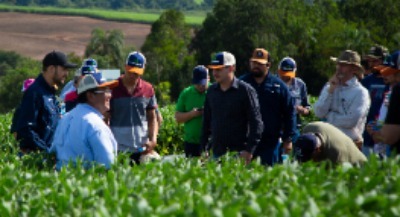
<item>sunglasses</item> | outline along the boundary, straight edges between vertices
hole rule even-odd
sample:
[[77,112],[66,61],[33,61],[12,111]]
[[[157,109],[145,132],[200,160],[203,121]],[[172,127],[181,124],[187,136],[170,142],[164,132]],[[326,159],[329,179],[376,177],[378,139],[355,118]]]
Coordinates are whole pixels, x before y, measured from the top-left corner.
[[98,94],[108,93],[112,93],[112,90],[111,89],[107,89],[105,90],[99,90],[93,91],[93,93]]

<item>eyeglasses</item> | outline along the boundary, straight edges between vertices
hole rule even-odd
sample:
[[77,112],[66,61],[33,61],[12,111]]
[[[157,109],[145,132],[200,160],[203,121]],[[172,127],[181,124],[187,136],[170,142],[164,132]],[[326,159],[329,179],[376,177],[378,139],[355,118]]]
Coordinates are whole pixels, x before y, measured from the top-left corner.
[[111,89],[107,89],[105,90],[97,90],[92,92],[96,94],[108,93],[112,93],[112,90]]

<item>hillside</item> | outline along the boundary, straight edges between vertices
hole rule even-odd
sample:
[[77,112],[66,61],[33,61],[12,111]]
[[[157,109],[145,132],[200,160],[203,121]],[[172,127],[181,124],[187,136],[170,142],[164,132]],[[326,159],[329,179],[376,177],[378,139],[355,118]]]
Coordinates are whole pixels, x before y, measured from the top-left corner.
[[0,48],[3,50],[14,51],[22,55],[36,59],[40,61],[49,50],[61,50],[67,53],[73,52],[80,56],[84,54],[85,47],[89,42],[92,29],[98,27],[106,30],[117,29],[122,30],[125,36],[125,44],[128,46],[133,46],[137,48],[141,47],[150,31],[151,26],[146,24],[140,24],[116,22],[93,19],[84,17],[74,16],[44,15],[20,13],[0,12]]

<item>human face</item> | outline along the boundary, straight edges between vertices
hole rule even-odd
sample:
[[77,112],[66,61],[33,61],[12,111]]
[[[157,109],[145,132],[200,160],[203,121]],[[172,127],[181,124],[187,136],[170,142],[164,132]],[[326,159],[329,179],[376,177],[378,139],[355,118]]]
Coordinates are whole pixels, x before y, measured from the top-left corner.
[[99,89],[89,93],[88,98],[88,103],[102,113],[102,114],[108,111],[109,111],[110,107],[111,91],[111,89],[107,88],[101,88]]
[[281,80],[285,82],[286,83],[290,82],[291,81],[291,77],[289,76],[282,76],[280,75]]
[[224,67],[216,69],[213,69],[213,74],[214,78],[217,83],[224,83],[231,80],[233,77],[233,73],[231,73],[232,69],[233,66],[224,66]]
[[374,67],[382,64],[384,62],[380,59],[375,58],[367,57],[367,59],[368,65],[370,69]]
[[200,93],[204,93],[208,88],[208,80],[207,83],[205,85],[195,84],[194,86],[196,90]]
[[397,83],[396,76],[395,74],[390,74],[392,75],[382,75],[383,81],[384,79],[385,84],[389,84],[390,85],[395,84]]
[[50,66],[53,67],[54,72],[53,77],[52,79],[54,84],[59,85],[65,84],[64,83],[68,75],[68,69],[62,66]]
[[354,74],[359,70],[356,66],[349,64],[342,63],[338,63],[337,65],[336,63],[336,76],[341,82],[342,83],[347,81],[354,77]]
[[262,77],[267,73],[269,68],[269,64],[263,64],[256,61],[250,61],[251,74],[255,77]]
[[129,72],[125,73],[125,74],[123,78],[126,80],[124,81],[127,81],[129,83],[135,83],[140,77],[140,75],[136,73],[132,73]]

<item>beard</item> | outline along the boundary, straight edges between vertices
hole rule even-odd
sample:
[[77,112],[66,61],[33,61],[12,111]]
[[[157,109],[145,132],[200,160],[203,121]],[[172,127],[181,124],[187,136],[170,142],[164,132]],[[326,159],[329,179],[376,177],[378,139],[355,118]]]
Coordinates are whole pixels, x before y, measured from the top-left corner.
[[253,77],[259,78],[263,76],[264,75],[264,71],[263,73],[260,69],[256,68],[253,68],[255,69],[252,69],[251,74]]

